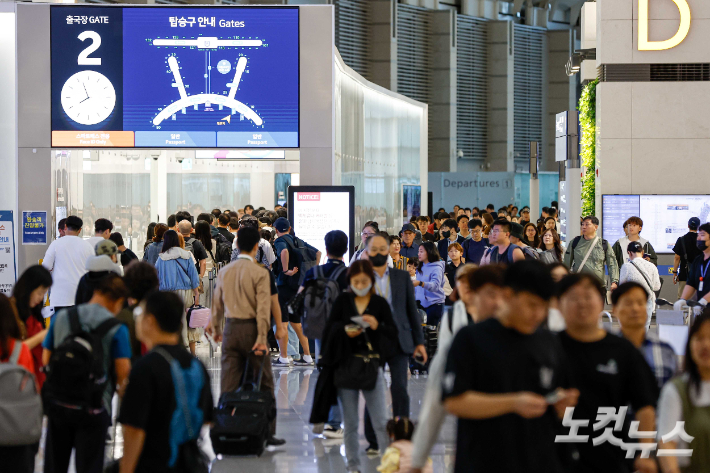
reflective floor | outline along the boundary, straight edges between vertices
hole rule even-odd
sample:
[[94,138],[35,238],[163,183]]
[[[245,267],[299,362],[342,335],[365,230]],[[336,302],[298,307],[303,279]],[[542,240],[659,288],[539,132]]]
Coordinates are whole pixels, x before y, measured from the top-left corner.
[[[282,472],[346,472],[343,440],[324,439],[311,433],[312,426],[308,423],[318,372],[312,368],[293,367],[274,369],[277,409],[277,437],[288,441],[285,445],[275,448],[271,447],[259,457],[220,457],[213,463],[212,472],[219,473],[242,471],[251,473]],[[455,438],[455,419],[450,417],[447,421],[431,454],[435,473],[448,472],[453,463]],[[212,358],[205,343],[198,347],[198,355],[210,372],[215,402],[219,395],[220,371],[219,352]],[[409,381],[409,392],[411,400],[412,418],[417,419],[426,386],[426,375],[413,375]],[[108,441],[106,454],[109,459],[122,456],[122,432],[119,426],[109,432],[112,439]],[[361,422],[360,428],[362,472],[376,473],[380,461],[379,457],[368,458],[364,451],[367,447]],[[40,448],[35,470],[41,473],[43,452]],[[361,397],[360,407],[361,415],[364,410],[364,401]],[[388,392],[388,405],[392,401]],[[75,472],[72,464],[70,472]],[[390,382],[387,372],[386,379]]]

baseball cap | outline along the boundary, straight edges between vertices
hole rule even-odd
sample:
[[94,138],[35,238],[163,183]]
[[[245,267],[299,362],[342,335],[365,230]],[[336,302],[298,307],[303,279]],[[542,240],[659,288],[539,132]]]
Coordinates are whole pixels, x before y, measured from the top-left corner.
[[409,231],[415,233],[416,233],[416,231],[415,226],[410,223],[406,223],[408,224],[404,224],[400,233],[405,233],[403,232]]
[[627,247],[627,251],[629,252],[636,253],[643,253],[643,246],[637,241],[631,241]]
[[519,239],[523,239],[523,226],[518,223],[514,222],[511,222],[510,225],[511,230],[510,231],[510,236],[515,237]]
[[111,256],[118,254],[118,249],[117,244],[110,240],[104,240],[96,244],[95,248],[95,252],[96,256],[105,255]]
[[275,221],[273,226],[277,231],[281,233],[285,233],[291,226],[289,220],[283,217],[280,217]]
[[688,224],[689,229],[693,230],[697,230],[699,227],[701,223],[700,219],[697,217],[693,217],[689,219]]
[[70,226],[74,228],[81,229],[83,226],[83,220],[80,218],[76,216],[70,216],[68,217],[67,217],[65,222],[65,226]]

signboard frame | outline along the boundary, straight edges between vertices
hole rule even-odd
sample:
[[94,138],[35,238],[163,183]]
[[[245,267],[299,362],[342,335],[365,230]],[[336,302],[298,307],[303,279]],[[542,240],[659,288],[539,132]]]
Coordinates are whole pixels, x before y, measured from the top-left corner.
[[[288,186],[288,196],[287,200],[288,204],[288,218],[293,228],[294,233],[298,236],[298,231],[294,217],[294,204],[295,194],[297,193],[348,193],[349,207],[349,225],[348,238],[349,242],[348,261],[354,252],[355,246],[354,242],[355,228],[355,190],[354,186]],[[307,243],[313,244],[311,241]]]
[[[22,210],[22,217],[21,225],[22,231],[22,245],[48,245],[48,222],[47,220],[48,216],[46,211],[26,211]],[[43,230],[43,238],[41,234],[36,234],[33,232],[27,233],[25,225],[27,218],[35,218],[37,217],[41,217],[44,223]]]
[[[278,9],[285,10],[296,10],[298,17],[296,24],[297,33],[296,72],[297,81],[296,94],[296,99],[298,110],[297,117],[296,146],[268,146],[252,145],[238,146],[234,145],[214,146],[199,146],[188,143],[180,146],[140,145],[135,144],[135,132],[145,130],[104,130],[104,132],[129,131],[133,134],[133,145],[126,145],[120,138],[115,145],[85,144],[54,144],[54,132],[63,132],[67,130],[54,130],[53,119],[53,110],[56,106],[53,91],[50,98],[49,106],[50,112],[50,142],[52,148],[71,149],[154,149],[235,150],[287,150],[300,149],[302,138],[301,109],[301,86],[302,82],[301,73],[301,13],[299,5],[240,5],[235,8],[254,10]],[[205,4],[183,5],[162,5],[150,4],[146,5],[124,4],[82,4],[56,4],[50,5],[50,18],[53,10],[92,8],[99,9],[109,8],[114,9],[184,9],[188,12],[202,9],[227,10],[234,10],[235,5],[209,5]],[[97,129],[98,124],[89,126],[85,129],[72,129],[70,132],[96,134],[101,135],[101,130]],[[270,130],[249,130],[248,133],[261,134],[270,134]],[[50,62],[52,49],[52,28],[50,19]],[[181,130],[173,133],[197,133],[197,131]],[[92,71],[96,64],[91,64],[87,70]],[[52,75],[50,75],[50,87],[53,88]],[[96,58],[88,57],[89,61]]]
[[[9,222],[10,228],[9,236],[10,234],[11,244],[6,248],[4,242],[0,242],[0,261],[2,261],[8,253],[12,259],[12,268],[13,272],[12,283],[13,287],[17,280],[17,273],[16,250],[15,242],[14,221],[14,212],[11,210],[0,210],[0,226],[5,222]],[[9,288],[6,294],[9,298],[13,289]],[[0,284],[8,284],[4,282],[4,277],[0,277]],[[0,290],[0,293],[5,293],[4,291]]]

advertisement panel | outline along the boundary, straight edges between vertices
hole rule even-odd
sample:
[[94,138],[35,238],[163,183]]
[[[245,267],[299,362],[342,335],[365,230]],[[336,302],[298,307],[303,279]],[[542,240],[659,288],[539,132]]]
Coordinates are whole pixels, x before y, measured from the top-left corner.
[[698,217],[702,223],[710,222],[710,195],[602,195],[602,207],[603,237],[612,243],[624,236],[623,229],[623,224],[630,216],[637,216],[641,218],[644,224],[641,235],[651,243],[657,253],[671,254],[678,238],[688,232],[688,222],[691,217]]
[[417,217],[421,216],[421,185],[402,185],[403,213],[402,212],[403,219],[403,224],[409,223],[412,216]]
[[325,235],[332,230],[342,230],[349,238],[349,252],[344,259],[347,265],[354,250],[353,240],[354,230],[354,186],[289,186],[288,191],[288,215],[295,235],[321,251],[322,255],[321,265],[328,261],[325,246]]
[[297,7],[183,8],[62,6],[52,5],[51,10],[52,92],[52,147],[234,148],[297,148],[299,144],[299,13]]

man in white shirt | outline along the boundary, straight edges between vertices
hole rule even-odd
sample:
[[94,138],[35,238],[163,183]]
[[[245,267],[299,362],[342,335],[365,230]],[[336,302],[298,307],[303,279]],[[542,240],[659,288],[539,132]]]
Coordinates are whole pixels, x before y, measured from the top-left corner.
[[627,246],[627,253],[629,261],[623,264],[620,271],[619,284],[631,281],[636,282],[646,288],[649,295],[647,302],[647,320],[646,325],[647,331],[650,326],[652,314],[655,308],[656,299],[654,291],[660,290],[661,285],[658,268],[650,262],[644,259],[644,251],[643,247],[639,241],[632,241]]
[[94,227],[95,229],[95,235],[91,237],[86,240],[91,246],[92,250],[95,250],[97,244],[109,238],[113,229],[113,225],[111,221],[104,218],[100,218],[95,221]]
[[78,284],[82,276],[87,272],[86,267],[87,260],[94,255],[94,248],[79,236],[83,225],[82,220],[74,215],[66,218],[65,227],[65,236],[54,241],[50,245],[41,264],[53,273],[53,282],[50,297],[50,303],[55,308],[55,312],[62,308],[73,307]]

